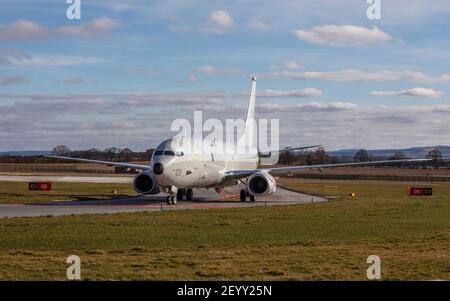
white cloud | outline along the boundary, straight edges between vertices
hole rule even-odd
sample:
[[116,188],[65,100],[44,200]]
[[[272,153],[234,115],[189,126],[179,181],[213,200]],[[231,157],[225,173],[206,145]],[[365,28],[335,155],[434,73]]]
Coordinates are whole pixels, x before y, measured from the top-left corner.
[[298,38],[311,43],[316,44],[334,46],[363,46],[374,43],[379,43],[392,40],[392,38],[389,34],[382,31],[376,27],[368,28],[359,26],[347,25],[325,25],[327,26],[315,27],[310,30],[297,29],[294,33]]
[[91,84],[97,84],[98,82],[97,80],[93,79],[92,80],[83,78],[81,77],[73,77],[75,78],[61,79],[63,80],[59,79],[54,81],[55,83],[67,85],[78,84],[90,83]]
[[[63,143],[77,148],[104,147],[113,145],[142,150],[153,146],[176,133],[170,132],[170,123],[175,118],[187,118],[192,120],[192,110],[197,109],[204,110],[204,118],[245,118],[247,97],[241,92],[230,93],[220,92],[198,92],[196,93],[161,93],[110,95],[77,95],[27,94],[20,95],[0,94],[0,110],[2,114],[0,121],[0,139],[3,149],[49,149],[55,145]],[[398,106],[364,106],[345,101],[317,102],[293,104],[282,104],[266,103],[259,101],[256,108],[258,118],[278,118],[280,122],[280,145],[321,144],[327,149],[362,147],[367,148],[402,147],[416,145],[431,145],[450,140],[448,125],[450,121],[450,105]],[[85,118],[90,115],[103,118]]]
[[121,70],[121,74],[123,75],[130,76],[134,76],[138,75],[140,71],[134,68],[132,68],[126,67],[128,68],[124,68]]
[[200,31],[204,33],[217,34],[221,34],[225,33],[229,31],[233,28],[235,24],[234,20],[228,12],[224,10],[216,10],[209,13],[207,24],[200,28]]
[[81,38],[92,38],[97,37],[104,34],[109,31],[113,30],[119,26],[119,22],[115,20],[108,17],[101,17],[90,21],[78,26],[64,26],[56,29],[55,32],[59,35],[66,37]]
[[[190,32],[192,31],[192,27],[187,25],[181,24],[177,24],[175,25],[169,25],[168,28],[169,31],[175,33],[185,33]],[[200,31],[202,31],[201,29]]]
[[58,27],[53,29],[47,28],[31,21],[25,20],[21,20],[5,25],[0,25],[0,41],[9,42],[32,41],[40,41],[55,37],[87,38],[92,38],[100,36],[119,26],[119,22],[108,17],[101,17],[77,26],[66,26]]
[[219,10],[211,12],[209,17],[210,21],[218,25],[218,26],[227,27],[233,26],[234,22],[233,18],[230,15],[227,11],[222,10]]
[[17,77],[10,77],[0,78],[0,86],[14,85],[19,84],[29,83],[29,81],[25,78],[21,76]]
[[179,83],[194,83],[198,82],[198,78],[196,76],[192,75],[190,75],[187,79],[183,80],[176,81]]
[[323,92],[317,89],[313,88],[303,88],[305,89],[297,90],[286,91],[274,90],[267,90],[259,92],[258,90],[257,94],[257,97],[315,97],[322,96]]
[[60,80],[59,80],[54,81],[60,84],[81,84],[85,82],[85,80],[83,78],[79,77],[74,77],[76,78],[72,78]]
[[344,69],[346,70],[332,71],[307,71],[303,72],[286,70],[281,71],[277,71],[260,74],[258,76],[262,77],[277,78],[287,78],[303,80],[318,80],[341,81],[408,81],[420,83],[450,83],[450,74],[443,74],[436,76],[434,76],[421,72],[406,70],[401,71],[389,70],[380,70],[372,72],[369,72],[357,69]]
[[243,72],[239,69],[233,68],[217,68],[210,65],[207,65],[199,67],[198,66],[197,71],[200,73],[208,75],[225,75],[240,74]]
[[3,59],[8,65],[27,66],[53,66],[57,67],[66,66],[70,66],[87,65],[101,63],[105,62],[105,60],[101,58],[93,57],[76,56],[66,55],[27,55],[29,54],[15,55],[8,54],[2,56],[0,52],[0,61]]
[[151,78],[159,76],[160,74],[158,71],[154,70],[148,70],[136,68],[126,67],[128,68],[124,68],[120,71],[122,75],[129,76],[143,76]]
[[197,70],[198,71],[205,74],[215,74],[217,71],[217,69],[209,65],[205,65],[207,66],[198,67]]
[[323,103],[315,102],[304,104],[293,104],[288,105],[280,104],[263,104],[259,105],[259,108],[266,113],[270,113],[271,111],[288,112],[310,112],[333,111],[354,110],[360,107],[356,104],[347,102],[343,102],[337,101],[339,102],[335,102]]
[[397,91],[372,91],[370,95],[375,96],[399,96],[404,97],[425,98],[430,98],[434,99],[439,98],[443,95],[443,92],[430,89],[426,88],[416,87],[417,88],[408,89]]
[[153,70],[149,70],[145,72],[145,76],[148,77],[155,77],[159,75],[159,73],[157,71]]
[[301,69],[299,68],[303,67],[294,61],[287,61],[282,64],[283,67],[287,69]]
[[10,65],[14,63],[15,62],[20,62],[26,60],[30,60],[31,56],[17,49],[11,49],[3,48],[5,49],[0,49],[0,66],[3,65]]
[[50,30],[40,25],[27,20],[19,20],[9,24],[4,25],[0,25],[0,41],[10,42],[23,41],[28,41],[41,40],[49,38],[52,34]]
[[254,19],[247,21],[247,26],[252,29],[262,29],[266,28],[266,24],[260,20]]
[[289,70],[287,71],[297,70],[303,68],[303,66],[292,60],[290,61],[286,61],[280,64],[276,65],[269,65],[269,69],[274,70]]

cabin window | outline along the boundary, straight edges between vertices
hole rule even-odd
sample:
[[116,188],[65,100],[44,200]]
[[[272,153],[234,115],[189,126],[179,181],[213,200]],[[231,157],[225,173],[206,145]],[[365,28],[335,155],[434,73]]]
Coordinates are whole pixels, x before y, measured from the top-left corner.
[[171,156],[175,156],[175,153],[173,151],[169,150],[165,150],[164,153],[164,155]]

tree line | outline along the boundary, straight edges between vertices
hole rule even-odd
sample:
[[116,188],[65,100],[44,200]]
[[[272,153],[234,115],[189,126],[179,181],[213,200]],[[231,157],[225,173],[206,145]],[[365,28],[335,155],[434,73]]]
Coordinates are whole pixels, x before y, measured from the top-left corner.
[[[283,151],[279,153],[279,159],[278,164],[287,165],[303,165],[330,164],[354,162],[366,162],[378,160],[400,160],[409,158],[402,152],[397,152],[388,158],[382,157],[373,157],[368,150],[361,149],[356,152],[353,157],[330,156],[322,146],[314,150],[288,151]],[[129,148],[108,147],[102,150],[96,148],[92,148],[85,150],[79,150],[73,151],[65,145],[57,145],[52,150],[53,155],[100,160],[124,162],[137,161],[149,161],[153,153],[154,149],[148,149],[143,152],[134,151]],[[39,156],[25,157],[27,156],[4,156],[0,158],[0,163],[54,163],[55,159]],[[431,159],[431,165],[435,168],[440,167],[444,161],[441,151],[437,149],[432,149],[425,157]],[[401,162],[398,166],[403,166]]]
[[79,158],[84,158],[97,160],[120,161],[133,161],[150,160],[153,153],[154,149],[148,149],[143,152],[138,152],[134,151],[129,148],[108,147],[102,150],[95,148],[91,148],[87,150],[83,150],[71,151],[70,148],[64,145],[58,145],[53,148],[52,153],[59,156],[69,156]]
[[[368,150],[364,149],[358,150],[353,157],[346,157],[332,156],[328,155],[324,148],[319,148],[314,151],[286,151],[279,154],[279,164],[290,165],[304,165],[327,164],[345,163],[354,162],[367,162],[379,160],[398,160],[409,159],[405,153],[401,152],[396,152],[391,156],[387,158],[385,157],[373,157]],[[432,149],[426,156],[427,159],[431,159],[431,165],[435,168],[440,167],[444,161],[441,150],[436,149]],[[400,166],[404,163],[399,163],[396,165]]]

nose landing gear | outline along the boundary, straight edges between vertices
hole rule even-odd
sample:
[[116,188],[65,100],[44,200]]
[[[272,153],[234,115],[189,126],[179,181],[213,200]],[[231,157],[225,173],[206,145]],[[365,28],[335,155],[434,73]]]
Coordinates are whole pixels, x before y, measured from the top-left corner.
[[193,190],[191,189],[178,189],[176,192],[176,194],[172,192],[171,193],[166,199],[166,202],[169,206],[170,204],[174,205],[178,202],[176,201],[182,201],[184,197],[188,201],[192,201],[193,199]]

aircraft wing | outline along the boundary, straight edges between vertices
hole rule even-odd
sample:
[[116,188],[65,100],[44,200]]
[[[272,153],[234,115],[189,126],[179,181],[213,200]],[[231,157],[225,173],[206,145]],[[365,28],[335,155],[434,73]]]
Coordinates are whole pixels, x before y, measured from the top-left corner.
[[270,174],[275,175],[292,174],[299,171],[311,169],[316,169],[337,167],[354,166],[360,166],[382,164],[398,163],[417,162],[427,162],[432,159],[405,159],[403,160],[385,160],[381,161],[361,162],[344,163],[330,164],[308,165],[304,166],[294,166],[284,167],[268,168],[248,170],[239,170],[229,171],[225,173],[225,181],[247,177],[259,171],[268,171]]
[[307,149],[314,148],[322,147],[322,145],[313,145],[311,146],[293,147],[288,147],[281,149],[272,151],[264,152],[260,152],[259,155],[261,157],[270,157],[272,152],[277,153],[279,153],[289,151],[303,150]]
[[79,158],[68,157],[58,156],[52,156],[48,155],[44,157],[59,159],[69,160],[82,162],[91,163],[102,164],[115,166],[129,168],[139,169],[146,170],[151,169],[151,166],[146,165],[132,164],[120,162],[103,161],[99,160],[95,160]]
[[322,145],[313,145],[311,146],[294,147],[287,147],[283,149],[278,150],[278,152],[289,151],[302,150],[306,149],[322,147]]

